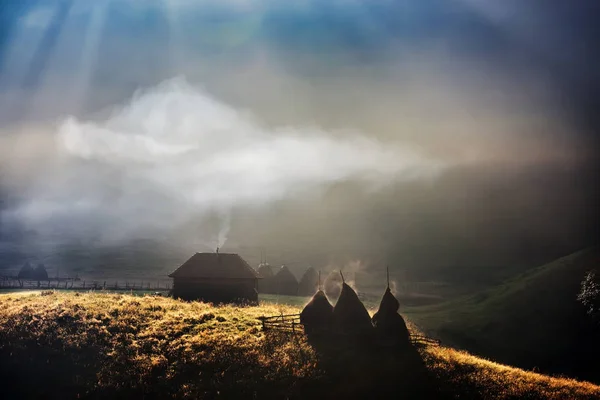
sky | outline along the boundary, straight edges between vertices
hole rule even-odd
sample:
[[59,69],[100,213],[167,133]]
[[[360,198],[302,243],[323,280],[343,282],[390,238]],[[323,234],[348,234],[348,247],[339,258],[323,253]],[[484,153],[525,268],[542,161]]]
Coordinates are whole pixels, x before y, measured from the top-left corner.
[[1,0],[0,5],[0,185],[3,200],[1,232],[6,241],[34,232],[23,241],[38,254],[48,253],[56,243],[86,239],[99,246],[146,238],[202,249],[271,246],[276,253],[324,262],[328,259],[361,257],[375,264],[386,258],[430,268],[469,263],[535,262],[541,257],[572,250],[597,240],[595,201],[597,118],[600,60],[594,45],[598,30],[594,21],[596,2],[456,0],[391,1],[342,0],[277,2],[272,0],[193,1],[189,0],[63,0],[29,1]]

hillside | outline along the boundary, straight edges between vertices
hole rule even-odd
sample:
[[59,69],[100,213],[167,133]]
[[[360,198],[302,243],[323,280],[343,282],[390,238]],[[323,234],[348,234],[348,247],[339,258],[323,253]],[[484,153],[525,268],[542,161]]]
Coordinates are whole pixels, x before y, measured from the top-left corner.
[[565,374],[600,381],[598,332],[594,330],[582,307],[576,300],[585,271],[600,267],[600,248],[592,247],[562,258],[518,276],[502,285],[480,293],[433,306],[406,309],[405,311],[413,321],[430,334],[441,338],[444,342],[505,363],[528,369],[536,368],[542,371]]
[[251,398],[348,398],[400,393],[406,398],[511,399],[516,398],[590,399],[600,397],[600,387],[587,383],[536,374],[486,361],[448,348],[429,347],[403,357],[382,353],[373,356],[346,353],[335,358],[316,352],[299,336],[292,338],[262,331],[256,318],[261,315],[299,312],[297,307],[268,304],[258,307],[214,306],[198,302],[186,303],[161,297],[92,293],[26,292],[0,295],[0,379],[4,382],[3,391],[10,397],[46,397],[51,393],[63,398],[81,397],[86,398],[165,398]]

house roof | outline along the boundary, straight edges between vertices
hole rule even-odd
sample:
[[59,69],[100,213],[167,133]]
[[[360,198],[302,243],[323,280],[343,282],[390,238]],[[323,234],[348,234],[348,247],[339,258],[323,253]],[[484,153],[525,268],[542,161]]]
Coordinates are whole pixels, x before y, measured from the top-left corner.
[[189,259],[168,276],[174,278],[215,278],[238,279],[254,279],[258,277],[256,273],[241,256],[237,254],[227,253],[196,253]]

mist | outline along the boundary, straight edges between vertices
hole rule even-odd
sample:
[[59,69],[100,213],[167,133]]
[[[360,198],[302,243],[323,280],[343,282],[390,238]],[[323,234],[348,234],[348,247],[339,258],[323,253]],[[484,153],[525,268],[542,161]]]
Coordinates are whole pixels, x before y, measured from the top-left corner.
[[[136,2],[115,1],[91,8],[74,1],[62,29],[54,31],[53,53],[29,51],[47,32],[54,10],[33,10],[14,22],[14,33],[3,52],[0,103],[0,187],[4,201],[1,213],[3,239],[20,242],[22,253],[51,254],[64,242],[125,248],[139,238],[176,247],[179,261],[192,251],[240,251],[251,263],[258,262],[258,247],[268,246],[274,264],[296,262],[298,272],[308,264],[336,269],[360,259],[362,271],[381,270],[386,263],[417,275],[426,270],[442,276],[457,267],[494,268],[504,265],[533,264],[594,242],[596,155],[595,140],[579,106],[579,87],[568,64],[542,37],[568,38],[567,32],[551,31],[553,14],[542,14],[540,24],[528,30],[515,21],[487,16],[487,8],[406,6],[400,15],[384,4],[369,10],[368,18],[358,18],[356,6],[338,5],[280,8],[266,1],[252,7],[232,3],[195,5],[178,1],[166,9]],[[24,75],[33,56],[40,69]],[[307,33],[293,33],[305,24],[311,27]],[[444,16],[434,30],[423,29]],[[491,16],[501,17],[518,5]]]
[[71,116],[59,122],[46,149],[49,164],[36,171],[34,181],[28,188],[29,199],[12,211],[12,216],[41,231],[59,224],[83,224],[99,227],[104,237],[120,240],[130,235],[172,229],[190,219],[216,212],[221,218],[217,245],[223,246],[229,227],[231,210],[242,207],[264,207],[277,200],[291,196],[312,196],[329,183],[353,179],[361,181],[368,187],[396,180],[433,179],[444,165],[438,161],[429,159],[407,146],[386,146],[359,133],[350,133],[338,139],[317,127],[301,127],[287,126],[274,130],[261,126],[253,117],[217,101],[179,78],[162,83],[155,88],[138,92],[129,104],[114,109],[108,119],[101,121],[82,121]]

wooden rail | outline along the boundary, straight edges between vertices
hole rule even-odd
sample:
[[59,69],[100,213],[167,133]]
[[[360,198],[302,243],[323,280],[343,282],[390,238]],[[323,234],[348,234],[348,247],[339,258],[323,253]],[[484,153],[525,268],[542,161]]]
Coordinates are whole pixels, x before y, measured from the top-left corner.
[[38,281],[24,280],[0,280],[0,291],[3,289],[48,289],[71,290],[98,290],[121,291],[169,291],[172,287],[172,282],[165,282],[155,281],[157,282],[141,281],[134,282],[126,281],[113,281],[59,280]]
[[303,332],[303,326],[300,320],[300,314],[293,314],[285,315],[281,314],[281,315],[266,317],[259,317],[262,323],[262,327],[265,331],[269,330],[288,331],[294,333],[298,332],[299,333]]
[[[300,314],[293,314],[285,315],[281,314],[281,315],[267,317],[263,316],[258,318],[262,323],[262,328],[264,331],[273,330],[296,333],[304,333],[304,326],[300,321]],[[410,342],[415,346],[440,346],[442,341],[420,334],[414,334],[410,333]]]

